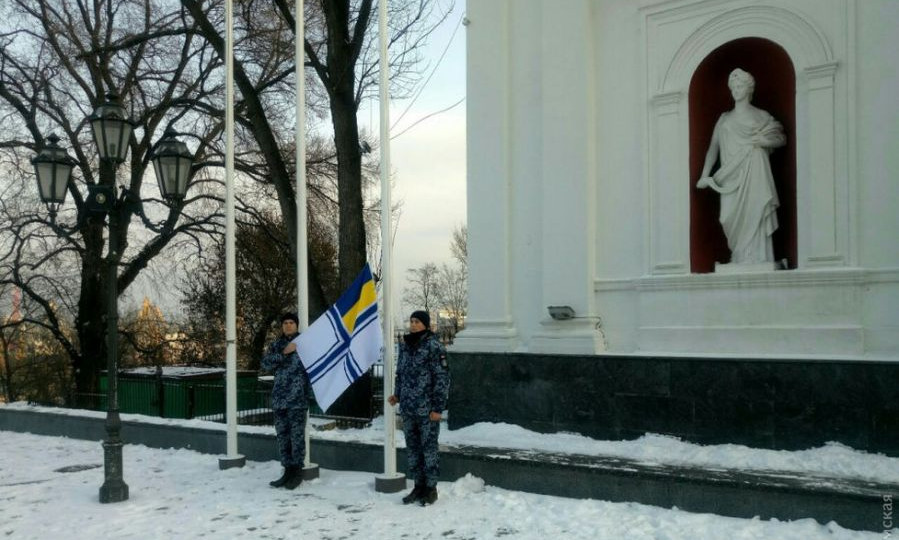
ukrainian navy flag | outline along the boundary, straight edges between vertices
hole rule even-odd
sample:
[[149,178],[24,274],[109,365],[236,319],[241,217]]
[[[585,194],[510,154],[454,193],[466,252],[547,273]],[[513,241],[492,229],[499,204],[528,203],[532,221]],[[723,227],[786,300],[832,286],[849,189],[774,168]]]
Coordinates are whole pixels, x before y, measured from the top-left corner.
[[311,381],[317,402],[324,413],[342,393],[380,358],[383,342],[383,337],[378,315],[375,284],[369,267],[367,263],[349,289],[343,293],[336,303],[294,340],[297,350]]

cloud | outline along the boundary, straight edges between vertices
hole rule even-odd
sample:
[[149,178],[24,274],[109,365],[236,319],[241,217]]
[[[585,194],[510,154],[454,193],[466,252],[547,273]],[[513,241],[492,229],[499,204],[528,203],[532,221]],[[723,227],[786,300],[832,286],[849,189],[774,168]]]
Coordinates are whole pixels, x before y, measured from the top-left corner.
[[428,262],[442,263],[450,260],[449,246],[453,229],[466,221],[466,190],[465,119],[464,110],[452,111],[425,121],[391,143],[391,165],[394,172],[394,184],[393,199],[403,201],[402,214],[397,228],[394,249],[394,272],[405,274],[405,268],[412,268]]

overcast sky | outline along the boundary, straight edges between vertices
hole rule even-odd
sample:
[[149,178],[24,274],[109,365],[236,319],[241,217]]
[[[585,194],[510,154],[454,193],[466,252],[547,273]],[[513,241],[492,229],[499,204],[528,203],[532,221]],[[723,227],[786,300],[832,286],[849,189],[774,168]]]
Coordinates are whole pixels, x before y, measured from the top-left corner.
[[[453,229],[466,222],[465,100],[446,112],[440,112],[465,98],[465,27],[461,25],[465,4],[465,0],[457,0],[453,12],[431,37],[424,53],[428,67],[425,74],[426,83],[417,98],[393,101],[390,108],[391,132],[390,160],[394,178],[392,200],[402,202],[400,219],[396,229],[393,255],[395,320],[397,314],[396,309],[406,310],[398,303],[405,285],[406,269],[418,267],[429,262],[440,264],[451,260],[449,247]],[[379,133],[379,103],[372,100],[360,110],[359,121],[372,133]]]

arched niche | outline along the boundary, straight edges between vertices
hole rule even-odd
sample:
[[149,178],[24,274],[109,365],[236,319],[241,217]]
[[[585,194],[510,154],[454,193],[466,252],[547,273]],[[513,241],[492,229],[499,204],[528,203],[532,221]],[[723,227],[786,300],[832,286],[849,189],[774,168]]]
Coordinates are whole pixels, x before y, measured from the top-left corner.
[[738,67],[752,74],[757,83],[752,101],[754,105],[769,112],[783,125],[787,140],[786,146],[776,149],[769,157],[780,204],[777,213],[779,225],[773,236],[774,260],[786,259],[788,268],[797,268],[796,161],[796,114],[795,107],[796,79],[794,67],[787,52],[777,44],[767,39],[748,37],[734,40],[720,46],[710,53],[697,67],[690,82],[688,97],[689,123],[689,171],[690,217],[690,264],[692,273],[714,272],[715,264],[730,262],[730,254],[725,236],[718,219],[720,195],[712,190],[696,188],[714,126],[719,116],[733,107],[733,101],[726,83],[730,72]]
[[[755,102],[785,123],[790,147],[777,149],[771,156],[777,160],[787,159],[788,176],[794,179],[785,198],[796,202],[779,217],[782,223],[777,249],[793,268],[844,267],[849,259],[851,200],[847,179],[845,151],[837,143],[846,139],[846,106],[844,74],[822,32],[802,15],[784,8],[735,0],[734,9],[722,10],[719,2],[667,3],[646,9],[647,161],[647,219],[646,236],[647,272],[651,275],[674,275],[708,271],[714,264],[716,249],[698,253],[695,265],[690,245],[712,240],[692,238],[692,192],[710,134],[691,129],[692,93],[705,88],[720,90],[721,105],[705,119],[696,119],[710,131],[714,126],[713,117],[730,107],[725,76],[713,83],[702,73],[720,61],[722,73],[737,59],[760,83]],[[772,98],[764,87],[780,81],[792,86],[792,100],[776,93]],[[710,211],[698,207],[701,216],[717,216],[717,207]],[[716,217],[709,228],[719,230]],[[694,159],[693,146],[701,148]]]

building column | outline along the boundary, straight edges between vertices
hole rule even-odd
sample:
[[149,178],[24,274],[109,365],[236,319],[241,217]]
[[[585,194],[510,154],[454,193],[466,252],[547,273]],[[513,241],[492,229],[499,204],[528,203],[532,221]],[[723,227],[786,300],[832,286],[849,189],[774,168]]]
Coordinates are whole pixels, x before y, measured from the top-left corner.
[[[596,247],[596,158],[597,150],[594,39],[594,14],[591,2],[578,0],[566,3],[566,9],[560,9],[552,2],[542,2],[542,123],[543,128],[542,211],[542,313],[532,315],[540,320],[540,328],[531,338],[528,348],[530,352],[594,354],[605,349],[595,304],[593,287]],[[574,311],[575,319],[555,320],[550,317],[548,306],[570,306]]]
[[462,351],[503,352],[515,349],[518,334],[513,321],[511,296],[512,266],[510,251],[511,228],[510,119],[509,111],[510,73],[509,21],[512,4],[511,0],[492,0],[488,2],[474,2],[467,7],[468,26],[467,39],[467,122],[469,127],[467,142],[467,182],[469,293],[466,327],[456,338],[452,349]]

